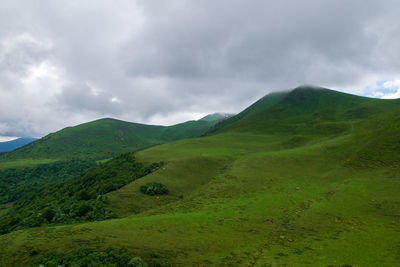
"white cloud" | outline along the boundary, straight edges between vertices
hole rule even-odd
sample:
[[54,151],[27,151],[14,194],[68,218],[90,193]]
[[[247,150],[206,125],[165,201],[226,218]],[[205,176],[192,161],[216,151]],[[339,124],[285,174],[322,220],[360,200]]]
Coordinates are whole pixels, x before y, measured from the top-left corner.
[[382,86],[383,88],[395,92],[389,92],[382,95],[381,98],[386,99],[393,99],[400,98],[400,79],[393,79],[395,80],[391,80],[384,82]]
[[383,99],[395,99],[400,98],[400,88],[396,90],[396,92],[383,95],[383,96],[380,97]]
[[378,81],[373,83],[374,79],[370,80],[370,83],[366,86],[364,88],[364,95],[371,97],[386,99],[391,99],[400,98],[400,80],[398,79],[393,79],[389,80],[382,78],[377,78],[376,76],[375,81]]
[[396,79],[398,80],[393,80],[387,81],[383,83],[382,87],[393,90],[399,89],[400,87],[400,79]]
[[19,137],[5,136],[0,136],[0,142],[5,142],[14,140],[18,138]]

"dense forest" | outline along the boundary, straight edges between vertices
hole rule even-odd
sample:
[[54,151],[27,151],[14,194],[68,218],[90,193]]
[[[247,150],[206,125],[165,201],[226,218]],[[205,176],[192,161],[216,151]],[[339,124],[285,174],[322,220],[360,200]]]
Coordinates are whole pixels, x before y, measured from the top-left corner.
[[86,170],[95,165],[94,160],[82,159],[76,159],[72,160],[45,164],[41,164],[35,167],[21,168],[15,168],[0,170],[0,204],[4,204],[15,201],[24,196],[25,197],[38,191],[43,186],[53,182],[62,181],[68,178],[83,174]]
[[10,207],[0,218],[0,230],[2,234],[18,229],[29,227],[35,227],[45,224],[53,224],[68,223],[109,219],[115,217],[113,210],[107,205],[107,199],[104,195],[121,187],[158,169],[163,163],[154,163],[147,166],[137,162],[133,153],[126,153],[104,163],[97,164],[89,160],[77,160],[41,165],[35,168],[11,169],[5,170],[0,173],[6,179],[2,179],[1,194],[1,203],[7,203]]

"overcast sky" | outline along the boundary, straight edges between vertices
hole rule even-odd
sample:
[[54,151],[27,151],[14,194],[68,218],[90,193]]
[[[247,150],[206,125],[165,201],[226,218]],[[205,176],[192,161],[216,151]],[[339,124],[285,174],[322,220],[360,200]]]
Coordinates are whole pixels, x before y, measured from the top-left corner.
[[339,0],[313,1],[219,0],[145,0],[41,1],[0,0],[0,136],[41,136],[65,127],[104,117],[111,117],[137,122],[167,125],[198,118],[212,112],[238,112],[268,92],[291,88],[304,84],[312,84],[361,95],[388,98],[400,97],[400,1]]

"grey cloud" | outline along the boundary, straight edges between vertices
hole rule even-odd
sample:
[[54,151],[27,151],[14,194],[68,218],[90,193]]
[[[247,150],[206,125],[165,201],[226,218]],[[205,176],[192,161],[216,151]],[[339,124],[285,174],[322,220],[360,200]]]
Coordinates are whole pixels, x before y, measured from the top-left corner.
[[106,116],[147,123],[170,124],[216,111],[237,112],[258,98],[273,90],[280,90],[308,83],[360,93],[376,79],[399,79],[400,67],[400,54],[398,50],[400,43],[400,4],[394,1],[351,0],[325,1],[304,0],[298,1],[279,1],[181,0],[161,1],[147,0],[93,1],[19,1],[3,0],[0,12],[0,135],[14,133],[20,135],[43,135],[67,126]]
[[110,92],[97,89],[87,84],[83,83],[76,83],[63,88],[62,92],[57,97],[56,106],[63,108],[68,109],[72,112],[96,112],[100,114],[105,114],[118,115],[120,112],[120,103],[121,101]]
[[51,43],[47,40],[37,40],[35,37],[28,33],[21,33],[15,35],[9,36],[0,40],[0,73],[5,74],[10,73],[17,76],[21,76],[26,75],[29,67],[35,64],[39,63],[49,56],[51,52]]
[[[168,4],[154,6],[150,4],[146,8],[154,17],[146,26],[146,31],[141,35],[135,37],[125,53],[131,57],[127,65],[130,75],[159,76],[165,75],[185,79],[199,78],[199,79],[220,77],[241,79],[253,79],[267,81],[272,79],[281,80],[281,73],[290,75],[292,79],[303,79],[308,67],[323,61],[330,62],[344,66],[346,62],[356,60],[363,63],[370,50],[369,44],[374,43],[363,30],[372,14],[382,12],[375,2],[353,1],[351,5],[346,1],[327,2],[318,5],[315,1],[281,1],[274,3],[263,1],[240,2],[232,7],[232,1],[190,1],[178,8],[169,8]],[[336,76],[334,72],[334,79],[341,79]]]

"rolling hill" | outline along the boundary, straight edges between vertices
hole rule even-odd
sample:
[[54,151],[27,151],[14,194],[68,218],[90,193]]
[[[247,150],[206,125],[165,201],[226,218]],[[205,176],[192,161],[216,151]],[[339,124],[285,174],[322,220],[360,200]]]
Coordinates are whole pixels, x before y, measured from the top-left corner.
[[[34,228],[24,228],[0,236],[0,265],[25,266],[31,264],[56,265],[83,254],[77,247],[85,246],[99,253],[107,253],[107,247],[126,247],[132,257],[138,256],[153,266],[353,266],[399,266],[399,253],[400,222],[398,212],[400,208],[400,157],[398,152],[400,141],[400,100],[384,100],[361,97],[322,88],[300,87],[291,91],[267,95],[244,111],[215,126],[205,137],[179,140],[141,150],[135,154],[135,162],[146,165],[164,161],[163,166],[149,174],[105,194],[107,209],[113,210],[118,218],[100,221],[92,221],[63,225],[50,221]],[[141,187],[155,182],[163,184],[170,192],[165,195],[152,196],[141,193]],[[58,202],[44,204],[40,209],[53,209],[61,212],[56,216],[63,216]],[[119,171],[118,157],[108,162]],[[0,211],[0,216],[6,216],[10,207]],[[50,192],[62,193],[55,184]],[[96,258],[87,256],[87,260],[94,264]],[[91,177],[90,172],[83,177]]]
[[28,144],[38,139],[35,138],[23,137],[22,138],[18,138],[14,140],[4,142],[0,142],[0,152],[9,152],[14,150],[18,148]]
[[216,115],[213,119],[202,119],[195,121],[191,121],[171,126],[159,126],[134,123],[109,118],[97,120],[72,127],[68,127],[57,132],[48,135],[15,151],[4,156],[4,160],[12,160],[29,158],[32,159],[63,159],[83,157],[98,158],[105,158],[114,156],[127,151],[133,151],[160,144],[186,138],[190,138],[200,136],[212,126],[225,117]]
[[351,122],[370,117],[377,114],[398,110],[400,103],[396,100],[384,100],[357,96],[317,87],[299,87],[289,92],[275,93],[270,94],[261,99],[247,109],[235,116],[216,124],[210,132],[237,131],[247,131],[264,133],[287,134],[299,134],[303,133],[312,134],[323,134],[335,129],[339,131],[346,128]]

